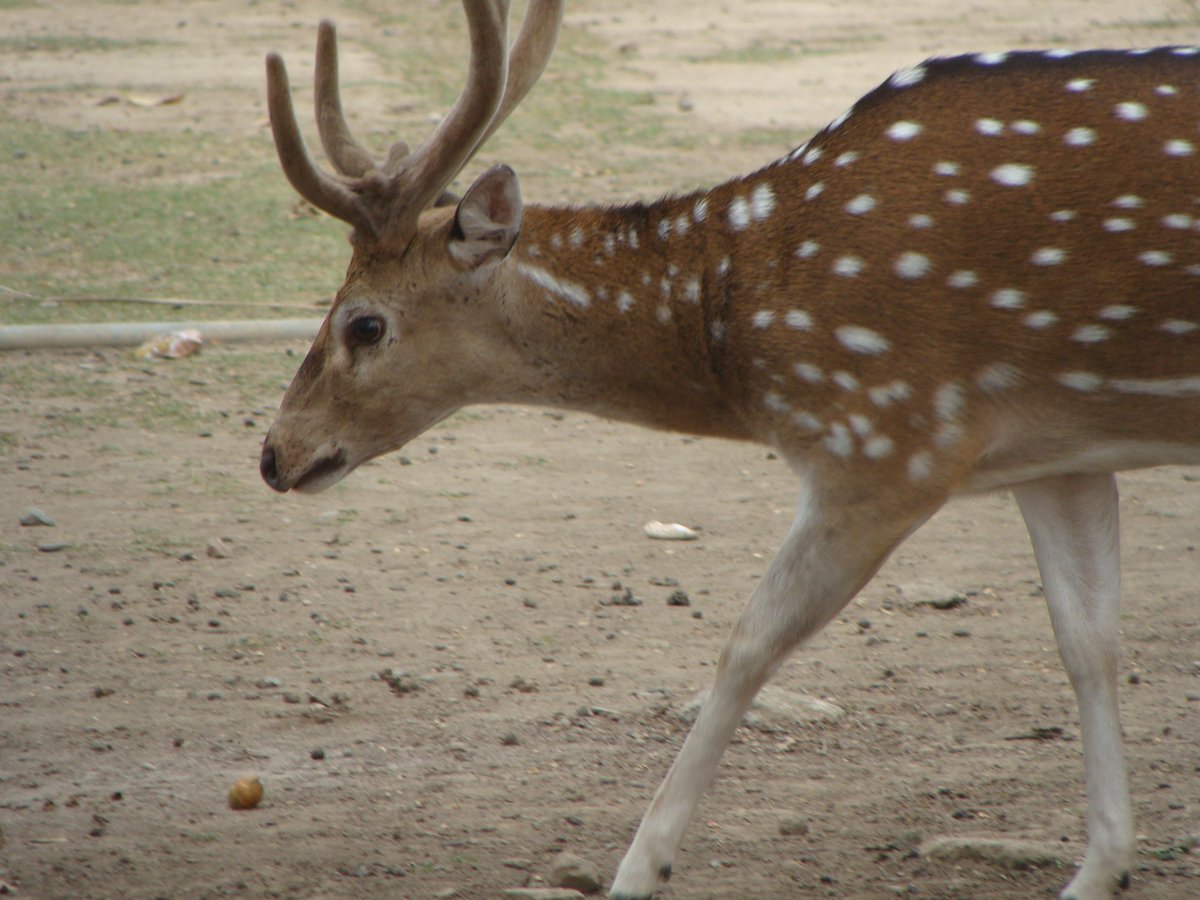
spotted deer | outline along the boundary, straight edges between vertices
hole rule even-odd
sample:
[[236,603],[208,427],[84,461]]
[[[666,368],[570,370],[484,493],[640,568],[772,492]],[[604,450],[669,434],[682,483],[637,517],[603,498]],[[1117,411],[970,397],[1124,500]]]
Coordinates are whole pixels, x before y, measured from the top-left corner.
[[510,167],[488,167],[458,199],[445,188],[531,87],[548,60],[562,20],[562,3],[532,0],[510,53],[506,35],[507,3],[467,0],[470,58],[466,86],[449,114],[417,150],[398,142],[379,160],[351,136],[340,107],[333,25],[320,25],[315,82],[319,135],[336,174],[318,168],[298,130],[281,57],[267,57],[270,118],[283,170],[301,196],[352,226],[353,253],[345,281],[262,446],[261,475],[275,491],[318,492],[470,403],[545,404],[687,433],[766,442],[779,450],[800,477],[796,519],[721,653],[712,693],[648,809],[615,876],[612,897],[649,897],[669,872],[690,818],[748,704],[782,660],[844,608],[893,550],[953,496],[1011,489],[1030,533],[1059,648],[1078,700],[1088,804],[1086,856],[1062,897],[1094,900],[1125,884],[1135,841],[1118,716],[1118,470],[1200,461],[1200,50],[1190,47],[1121,51],[991,53],[934,59],[896,73],[804,145],[753,173],[695,193],[617,207],[526,207]]

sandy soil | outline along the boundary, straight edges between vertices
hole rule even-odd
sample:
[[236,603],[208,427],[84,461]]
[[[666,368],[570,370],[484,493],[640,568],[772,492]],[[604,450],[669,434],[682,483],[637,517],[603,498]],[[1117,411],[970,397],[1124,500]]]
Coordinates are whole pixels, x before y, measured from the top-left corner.
[[[721,643],[789,521],[794,477],[765,449],[651,433],[575,415],[520,408],[472,410],[316,498],[274,497],[256,478],[257,447],[296,358],[275,349],[217,348],[181,362],[148,367],[115,351],[12,354],[0,359],[0,384],[31,362],[105,386],[105,410],[127,403],[130,413],[97,415],[96,398],[7,391],[0,413],[0,724],[0,888],[27,897],[485,897],[542,880],[558,851],[578,852],[610,877],[647,801],[686,733],[677,711],[708,683]],[[927,860],[913,848],[933,836],[1000,835],[1051,844],[1069,867],[1083,852],[1083,794],[1075,704],[1055,652],[1030,550],[1010,497],[999,495],[951,506],[911,540],[839,619],[781,670],[774,683],[786,692],[831,700],[847,712],[841,722],[740,731],[691,830],[665,897],[1049,897],[1070,868]],[[1192,4],[1116,2],[1010,3],[705,3],[600,1],[573,6],[567,23],[611,47],[611,86],[651,92],[663,115],[691,116],[702,131],[765,125],[817,128],[894,69],[931,53],[1030,46],[1143,45],[1196,40],[1199,22]],[[123,52],[5,50],[0,85],[12,110],[51,123],[262,133],[261,52],[273,47],[306,61],[318,17],[335,14],[347,34],[372,27],[375,5],[207,0],[187,3],[7,5],[0,9],[0,33],[43,37],[97,35],[133,42]],[[1181,849],[1200,830],[1199,491],[1194,472],[1163,470],[1125,476],[1124,717],[1141,846],[1131,897],[1176,898],[1200,894],[1200,858]],[[134,411],[147,391],[183,397],[221,422],[216,428],[147,430]],[[651,543],[640,529],[649,518],[691,524],[703,534],[694,544]],[[267,794],[257,810],[230,811],[225,791],[241,775],[260,775]],[[128,103],[96,104],[105,90],[191,97],[154,115]],[[251,366],[279,374],[271,390],[247,405],[237,379]],[[385,70],[364,44],[349,42],[344,62],[360,73]],[[692,184],[666,159],[655,172],[658,191]],[[55,527],[20,526],[30,506],[52,515]],[[597,190],[641,190],[642,173]],[[745,170],[770,158],[751,146],[740,163]],[[800,817],[807,833],[781,834],[781,823]],[[943,610],[924,601],[955,595],[966,601]],[[611,605],[628,588],[641,606]],[[686,591],[691,606],[668,605],[674,590]],[[170,32],[171,46],[135,41]]]

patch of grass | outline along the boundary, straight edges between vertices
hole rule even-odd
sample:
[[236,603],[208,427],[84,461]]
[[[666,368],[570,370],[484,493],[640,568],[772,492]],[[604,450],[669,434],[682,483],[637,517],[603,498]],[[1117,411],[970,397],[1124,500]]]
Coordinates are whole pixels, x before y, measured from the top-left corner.
[[[44,297],[177,297],[242,304],[232,316],[300,315],[297,311],[276,312],[254,306],[271,303],[307,303],[333,295],[348,256],[344,226],[324,216],[311,215],[300,206],[274,162],[272,149],[256,140],[206,135],[173,136],[102,131],[68,131],[0,116],[0,209],[0,241],[7,249],[0,262],[0,323],[151,320],[181,317],[153,305],[109,303],[44,303]],[[186,318],[229,318],[232,310],[219,307],[187,307]]]
[[170,556],[176,555],[179,550],[186,549],[188,545],[176,536],[155,528],[139,528],[135,527],[132,531],[130,546],[134,552],[149,553]]

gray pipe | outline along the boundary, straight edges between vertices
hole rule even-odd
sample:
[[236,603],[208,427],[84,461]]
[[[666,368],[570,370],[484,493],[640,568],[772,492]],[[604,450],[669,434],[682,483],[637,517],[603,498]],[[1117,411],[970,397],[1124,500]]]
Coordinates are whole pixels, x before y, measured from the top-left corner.
[[259,340],[313,339],[323,320],[319,318],[229,321],[150,322],[128,323],[89,323],[58,325],[18,325],[0,326],[0,351],[19,349],[137,345],[160,335],[188,329],[196,329],[206,341],[212,339],[228,341]]

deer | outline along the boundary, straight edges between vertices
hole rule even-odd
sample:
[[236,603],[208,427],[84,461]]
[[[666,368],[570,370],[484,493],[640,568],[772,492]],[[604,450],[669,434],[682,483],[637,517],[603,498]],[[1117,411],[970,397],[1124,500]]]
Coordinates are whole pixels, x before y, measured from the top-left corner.
[[506,403],[552,406],[677,432],[760,442],[773,447],[799,476],[796,515],[720,654],[711,693],[642,819],[612,881],[611,897],[646,898],[667,879],[693,813],[749,703],[782,661],[844,609],[896,548],[953,497],[1010,490],[1030,535],[1059,652],[1077,700],[1087,803],[1087,850],[1061,898],[1099,900],[1128,885],[1135,840],[1118,708],[1119,552],[1117,471],[1200,461],[1200,49],[1010,51],[935,58],[894,73],[803,145],[746,176],[706,189],[617,206],[525,206],[514,169],[492,164],[458,197],[447,188],[532,87],[549,61],[563,18],[562,2],[531,0],[510,49],[507,0],[463,0],[470,45],[466,84],[451,110],[415,150],[401,141],[377,157],[350,133],[340,102],[334,25],[319,25],[315,78],[317,130],[333,172],[319,166],[300,135],[283,59],[267,56],[268,107],[280,164],[301,197],[352,227],[350,264],[343,283],[261,446],[260,475],[277,492],[317,493],[468,405]]

